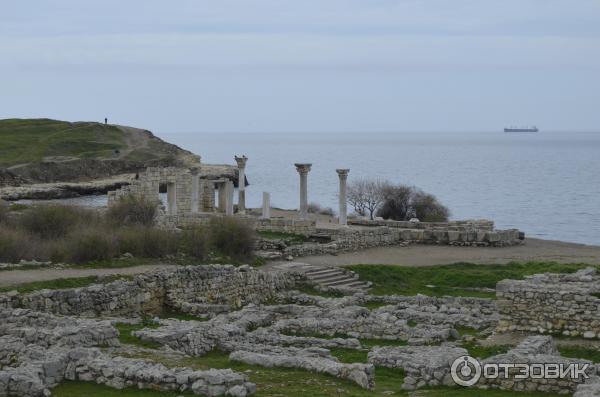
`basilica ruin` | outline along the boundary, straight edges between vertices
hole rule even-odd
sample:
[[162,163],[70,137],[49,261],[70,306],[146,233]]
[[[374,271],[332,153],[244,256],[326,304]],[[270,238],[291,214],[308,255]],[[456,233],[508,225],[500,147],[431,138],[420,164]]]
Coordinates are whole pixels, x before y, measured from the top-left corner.
[[[347,181],[350,169],[338,169],[332,172],[332,181],[336,175],[339,186],[339,200],[338,213],[335,223],[319,223],[309,216],[308,208],[309,198],[309,175],[313,165],[309,163],[293,163],[299,175],[299,199],[298,210],[295,216],[281,217],[271,217],[271,192],[263,192],[262,208],[254,211],[246,206],[246,168],[248,161],[247,156],[235,156],[238,180],[226,178],[209,178],[201,175],[201,163],[195,168],[165,168],[151,167],[140,173],[132,183],[108,194],[108,206],[112,205],[126,195],[134,194],[157,202],[161,207],[158,224],[168,228],[179,228],[206,222],[213,216],[232,216],[250,224],[257,230],[302,235],[313,238],[303,244],[288,245],[284,240],[276,243],[259,239],[257,243],[259,254],[269,259],[283,258],[332,253],[387,245],[434,244],[503,247],[522,243],[523,234],[516,230],[496,230],[492,221],[480,220],[456,221],[435,223],[376,220],[349,218],[347,207]],[[166,202],[162,206],[159,198],[161,187],[166,193]],[[237,201],[235,191],[237,181]]]

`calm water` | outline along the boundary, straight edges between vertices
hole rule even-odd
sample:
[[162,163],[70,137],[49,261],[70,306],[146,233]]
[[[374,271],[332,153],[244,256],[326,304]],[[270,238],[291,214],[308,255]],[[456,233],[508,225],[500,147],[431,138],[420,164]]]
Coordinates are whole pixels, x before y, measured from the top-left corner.
[[[161,134],[162,138],[202,156],[203,163],[234,163],[234,154],[248,155],[247,176],[250,184],[247,188],[247,203],[253,207],[260,207],[263,190],[271,192],[273,207],[298,208],[299,177],[292,163],[309,162],[313,164],[309,177],[309,200],[337,209],[338,179],[335,168],[350,168],[349,180],[361,177],[383,178],[394,182],[414,185],[434,194],[451,209],[453,219],[485,218],[494,219],[498,228],[518,228],[535,237],[600,245],[600,134],[586,133],[541,133],[535,134],[471,133],[383,134],[360,135],[352,134]],[[72,199],[76,203],[105,204],[106,196]]]
[[162,138],[201,155],[204,163],[232,163],[235,154],[248,156],[247,175],[250,185],[246,190],[249,206],[260,207],[262,191],[271,191],[273,207],[296,208],[298,204],[299,177],[292,163],[309,162],[313,164],[309,177],[309,200],[337,209],[338,179],[335,168],[350,168],[349,180],[361,177],[375,177],[417,186],[434,194],[451,209],[453,219],[476,218],[494,219],[498,228],[519,228],[531,236],[600,245],[600,134],[586,133],[541,133],[535,134],[473,133],[381,134],[362,135],[344,134],[161,134]]

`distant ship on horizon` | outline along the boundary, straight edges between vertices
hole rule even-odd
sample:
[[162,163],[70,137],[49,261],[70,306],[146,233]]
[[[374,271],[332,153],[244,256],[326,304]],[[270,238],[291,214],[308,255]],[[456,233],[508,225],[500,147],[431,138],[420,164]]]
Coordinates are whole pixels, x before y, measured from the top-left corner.
[[536,126],[532,126],[530,127],[512,127],[504,128],[504,132],[539,132],[539,130]]

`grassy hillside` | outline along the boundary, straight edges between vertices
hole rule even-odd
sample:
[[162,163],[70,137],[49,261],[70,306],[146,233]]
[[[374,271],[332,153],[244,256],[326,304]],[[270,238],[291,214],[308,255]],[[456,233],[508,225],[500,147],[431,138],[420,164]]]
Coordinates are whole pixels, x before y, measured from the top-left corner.
[[93,122],[69,122],[46,119],[0,119],[0,186],[18,186],[22,180],[26,183],[44,183],[62,181],[79,181],[100,178],[143,170],[148,166],[192,166],[199,163],[199,157],[190,152],[157,138],[149,131],[137,128]]
[[46,160],[66,160],[76,158],[115,158],[115,149],[120,152],[126,149],[127,145],[123,131],[119,127],[88,122],[78,122],[74,123],[45,119],[8,119],[0,121],[0,166],[10,166],[27,163],[36,163]]

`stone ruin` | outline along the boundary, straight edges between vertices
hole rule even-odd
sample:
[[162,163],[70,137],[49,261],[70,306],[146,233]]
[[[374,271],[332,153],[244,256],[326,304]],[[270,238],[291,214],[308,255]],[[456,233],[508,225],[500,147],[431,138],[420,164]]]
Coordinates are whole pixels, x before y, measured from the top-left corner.
[[[130,356],[119,341],[115,322],[131,322],[143,315],[159,315],[165,308],[193,315],[205,321],[154,318],[153,325],[134,332],[134,337],[163,346],[158,352],[199,357],[216,350],[229,354],[229,359],[255,366],[297,368],[330,375],[353,383],[365,389],[372,389],[376,382],[375,367],[399,368],[405,372],[403,389],[412,390],[427,386],[453,385],[450,370],[453,361],[469,353],[461,344],[460,328],[471,327],[486,335],[501,327],[506,318],[503,299],[510,281],[499,282],[499,300],[457,297],[401,296],[375,296],[362,292],[337,298],[308,295],[294,289],[307,281],[302,273],[291,271],[266,272],[247,267],[208,265],[173,268],[136,276],[130,279],[72,289],[0,294],[0,396],[50,396],[53,387],[65,380],[93,381],[113,388],[134,387],[211,396],[246,396],[256,392],[256,387],[246,375],[227,369],[194,370],[189,368],[171,368],[162,364]],[[481,380],[475,387],[576,394],[580,397],[592,396],[600,391],[600,382],[593,364],[584,360],[561,357],[550,336],[531,336],[506,353],[487,358],[481,363],[573,363],[588,364],[587,374],[592,378],[585,382],[580,379],[516,379],[510,373],[507,379]],[[572,291],[596,280],[595,274],[587,270],[571,275],[541,275],[525,280],[523,284],[575,283],[554,292],[565,302],[582,300],[565,298],[561,291]],[[367,363],[345,363],[336,358],[330,350],[341,348],[367,352]],[[523,318],[524,305],[511,308],[517,318]],[[381,340],[381,346],[366,347],[363,340]]]
[[[228,179],[211,179],[201,175],[202,165],[192,169],[151,167],[139,174],[132,184],[110,192],[108,196],[108,206],[112,205],[124,196],[134,194],[159,202],[159,192],[162,186],[166,186],[166,203],[158,218],[158,225],[173,229],[206,222],[213,216],[235,216],[248,223],[256,230],[309,236],[313,240],[302,244],[287,245],[285,241],[274,241],[267,239],[259,239],[256,246],[260,256],[270,259],[326,254],[389,245],[426,244],[440,244],[460,246],[484,246],[503,247],[522,243],[524,235],[516,229],[495,231],[493,222],[485,220],[455,221],[442,223],[412,222],[354,219],[348,221],[346,196],[349,169],[337,169],[339,184],[339,213],[337,225],[317,225],[316,220],[308,218],[308,176],[313,164],[301,163],[294,164],[300,178],[300,195],[298,216],[294,218],[271,218],[270,193],[263,192],[262,216],[254,216],[247,211],[245,199],[245,170],[248,158],[235,156],[238,174],[238,189],[237,212],[234,203],[234,182]],[[215,190],[218,194],[215,200]]]
[[523,331],[539,333],[556,333],[568,336],[582,336],[586,338],[595,338],[600,337],[600,278],[595,268],[588,268],[572,274],[541,274],[530,276],[522,280],[504,280],[498,283],[496,288],[498,309],[501,317],[498,327],[499,332],[514,331]]

